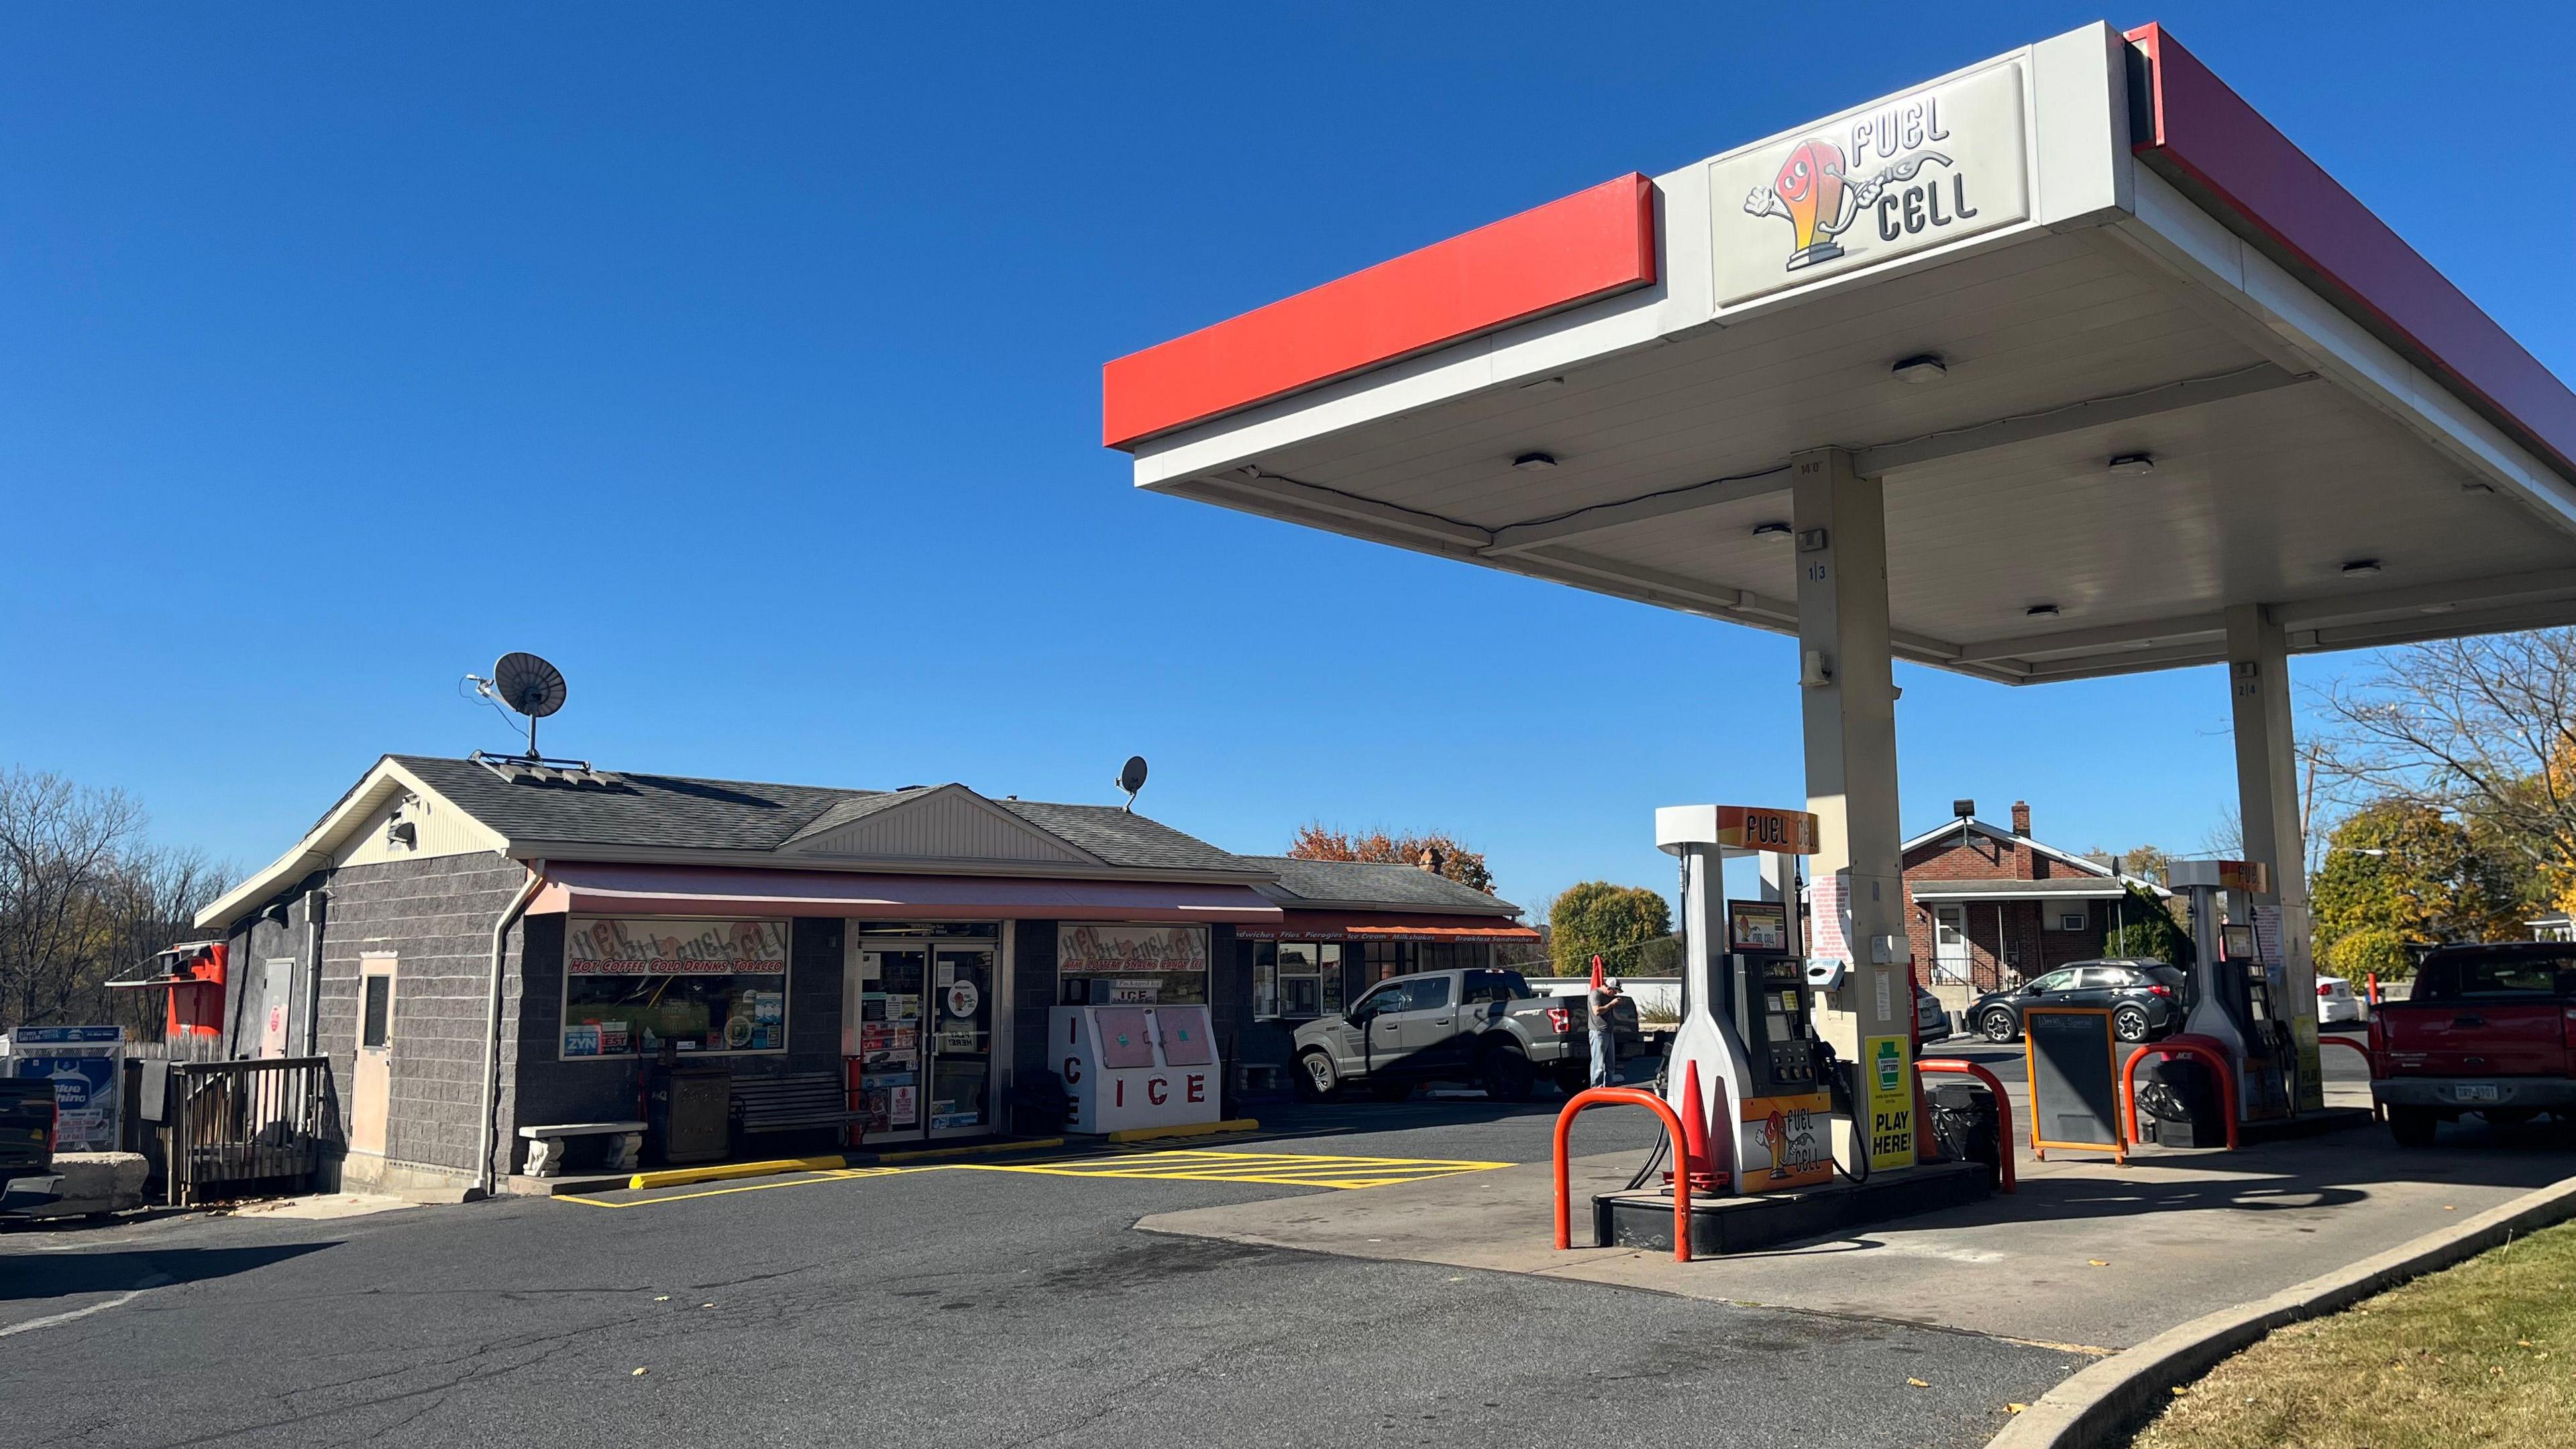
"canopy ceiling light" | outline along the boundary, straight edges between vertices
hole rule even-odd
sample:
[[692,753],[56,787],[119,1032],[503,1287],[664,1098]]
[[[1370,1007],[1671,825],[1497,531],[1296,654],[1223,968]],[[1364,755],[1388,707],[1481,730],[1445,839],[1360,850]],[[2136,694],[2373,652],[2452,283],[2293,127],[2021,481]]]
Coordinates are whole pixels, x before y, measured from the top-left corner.
[[1755,524],[1750,531],[1755,538],[1769,537],[1786,537],[1793,532],[1790,523],[1773,520]]
[[2117,455],[2108,460],[2107,469],[2113,474],[2123,476],[2143,476],[2154,472],[2155,462],[2151,454],[2141,452]]
[[1518,455],[1513,461],[1513,466],[1517,469],[1525,471],[1537,471],[1551,469],[1557,466],[1557,461],[1553,455],[1543,452],[1533,451]]
[[1891,372],[1897,379],[1910,384],[1924,384],[1946,376],[1946,363],[1940,355],[1933,353],[1922,353],[1906,357],[1892,365]]
[[2060,616],[2060,607],[2053,603],[2042,603],[2028,607],[2025,611],[2026,617],[2035,618],[2052,619]]
[[2381,561],[2376,558],[2362,558],[2345,562],[2341,567],[2341,573],[2347,577],[2366,577],[2378,575],[2382,570]]

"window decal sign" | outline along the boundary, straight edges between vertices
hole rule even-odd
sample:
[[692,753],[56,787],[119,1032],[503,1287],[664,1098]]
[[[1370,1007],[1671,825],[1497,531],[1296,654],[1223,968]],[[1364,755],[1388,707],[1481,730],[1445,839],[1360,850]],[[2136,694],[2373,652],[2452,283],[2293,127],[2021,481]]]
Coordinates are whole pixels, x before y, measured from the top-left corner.
[[567,969],[570,975],[720,975],[784,973],[787,961],[785,921],[645,920],[641,919],[575,919],[571,924]]
[[1058,926],[1058,971],[1064,974],[1133,974],[1143,972],[1180,972],[1203,973],[1208,969],[1208,932],[1203,926],[1064,924]]
[[1711,205],[1718,302],[1731,306],[1806,281],[1866,266],[2028,218],[2022,66],[2008,62],[1882,101],[1710,162]]

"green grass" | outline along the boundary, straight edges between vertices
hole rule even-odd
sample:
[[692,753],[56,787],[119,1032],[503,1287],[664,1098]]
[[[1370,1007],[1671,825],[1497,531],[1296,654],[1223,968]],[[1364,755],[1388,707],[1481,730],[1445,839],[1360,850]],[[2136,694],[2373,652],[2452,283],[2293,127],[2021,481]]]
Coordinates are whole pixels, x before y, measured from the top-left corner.
[[2184,1389],[2133,1442],[2133,1449],[2459,1449],[2470,1445],[2517,1449],[2565,1449],[2576,1444],[2576,1223],[2548,1229],[2330,1316],[2278,1330]]

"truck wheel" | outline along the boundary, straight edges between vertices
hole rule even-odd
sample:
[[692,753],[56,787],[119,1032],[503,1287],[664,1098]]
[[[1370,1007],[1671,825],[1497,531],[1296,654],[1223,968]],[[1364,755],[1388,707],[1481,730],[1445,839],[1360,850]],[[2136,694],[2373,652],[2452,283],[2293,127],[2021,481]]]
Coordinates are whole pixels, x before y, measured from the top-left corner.
[[2012,1013],[2007,1009],[1998,1009],[1988,1013],[1980,1023],[1980,1031],[1990,1042],[2001,1044],[2011,1042],[2018,1034]]
[[1318,1102],[1328,1099],[1340,1085],[1338,1074],[1328,1053],[1321,1050],[1313,1050],[1301,1055],[1298,1061],[1297,1083],[1298,1095],[1305,1101]]
[[2400,1147],[2419,1148],[2432,1146],[2436,1138],[2438,1119],[2434,1110],[2418,1107],[2390,1107],[2389,1125],[2393,1139]]
[[1528,1101],[1534,1092],[1535,1072],[1524,1053],[1514,1046],[1502,1045],[1488,1049],[1482,1058],[1480,1075],[1482,1088],[1490,1100],[1516,1103]]

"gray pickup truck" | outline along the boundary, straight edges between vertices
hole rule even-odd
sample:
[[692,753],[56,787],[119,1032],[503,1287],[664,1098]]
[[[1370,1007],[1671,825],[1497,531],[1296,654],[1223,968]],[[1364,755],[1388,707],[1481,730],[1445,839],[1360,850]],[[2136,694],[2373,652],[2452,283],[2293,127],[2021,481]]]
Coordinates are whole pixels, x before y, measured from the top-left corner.
[[[1360,1085],[1386,1099],[1400,1098],[1422,1081],[1447,1080],[1479,1085],[1495,1100],[1526,1101],[1543,1072],[1571,1092],[1583,1086],[1589,1071],[1588,1010],[1583,998],[1536,997],[1518,972],[1488,969],[1439,971],[1393,978],[1374,985],[1345,1015],[1325,1017],[1298,1028],[1295,1034],[1297,1088],[1309,1100],[1320,1100],[1346,1085]],[[1634,1009],[1613,1008],[1612,1021],[1623,1057],[1636,1053],[1639,1037]]]
[[60,1180],[52,1167],[52,1149],[57,1123],[56,1088],[49,1078],[0,1077],[0,1216],[26,1211],[55,1202]]

